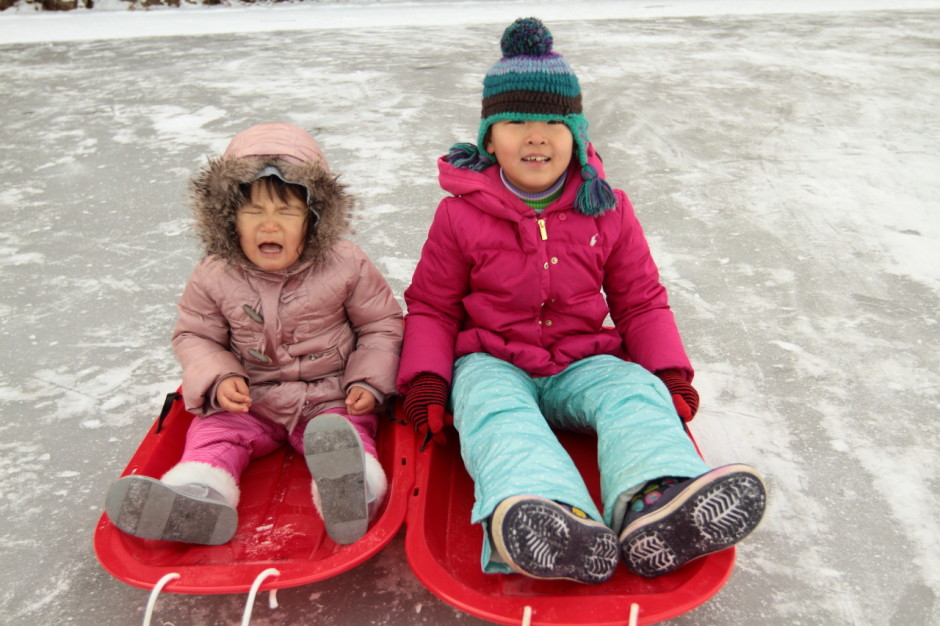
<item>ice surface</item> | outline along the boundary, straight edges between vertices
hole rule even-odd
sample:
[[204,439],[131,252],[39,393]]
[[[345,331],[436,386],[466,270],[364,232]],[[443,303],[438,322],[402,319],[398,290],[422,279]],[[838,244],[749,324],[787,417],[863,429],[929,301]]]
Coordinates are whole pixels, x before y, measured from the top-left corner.
[[[735,575],[710,603],[674,621],[678,624],[940,624],[940,512],[938,508],[940,231],[940,2],[541,2],[477,2],[388,2],[33,15],[25,10],[0,14],[0,210],[5,222],[0,231],[0,494],[1,616],[9,624],[124,624],[140,622],[147,593],[111,579],[94,558],[90,539],[109,483],[118,475],[180,374],[168,344],[178,296],[198,256],[185,205],[188,174],[249,123],[287,120],[312,130],[342,178],[362,200],[356,238],[386,274],[399,297],[407,285],[438,198],[434,160],[455,141],[475,139],[483,72],[495,61],[501,29],[517,15],[543,16],[581,80],[592,138],[605,159],[608,178],[631,196],[655,252],[696,371],[703,409],[691,425],[710,463],[751,462],[768,477],[771,505],[765,522],[740,549]],[[253,624],[478,624],[434,598],[410,574],[400,537],[375,559],[328,582],[278,592],[278,610],[255,607]],[[167,596],[158,603],[155,623],[196,624],[238,623],[243,596]]]

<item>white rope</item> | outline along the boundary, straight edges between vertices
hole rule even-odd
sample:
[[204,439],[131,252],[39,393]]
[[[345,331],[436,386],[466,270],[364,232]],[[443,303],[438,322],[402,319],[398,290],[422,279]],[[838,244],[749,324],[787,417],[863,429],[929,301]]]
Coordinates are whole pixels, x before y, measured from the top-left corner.
[[[270,576],[276,576],[280,575],[279,569],[269,568],[260,573],[256,578],[251,587],[242,620],[242,626],[249,626],[253,604],[258,590],[264,579]],[[270,605],[272,609],[277,608],[277,602],[273,591],[272,590]]]
[[638,622],[639,604],[633,602],[630,609],[629,626],[637,626]]
[[531,626],[532,608],[530,605],[525,605],[523,613],[523,618],[520,626]]
[[168,573],[161,578],[153,588],[149,597],[142,626],[149,626],[151,620],[154,607],[158,596],[164,586],[171,581],[180,577],[180,574],[176,573]]

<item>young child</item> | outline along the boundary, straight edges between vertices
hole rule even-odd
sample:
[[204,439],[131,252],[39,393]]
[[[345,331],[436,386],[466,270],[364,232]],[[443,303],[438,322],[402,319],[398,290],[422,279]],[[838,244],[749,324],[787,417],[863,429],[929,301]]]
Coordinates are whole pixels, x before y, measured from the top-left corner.
[[[610,578],[621,556],[633,573],[649,577],[667,574],[690,560],[735,545],[754,529],[763,515],[766,494],[760,476],[748,466],[735,464],[711,470],[698,455],[682,424],[698,410],[698,395],[690,383],[693,374],[646,241],[626,195],[607,184],[601,162],[588,138],[578,80],[563,57],[552,51],[552,34],[535,18],[513,22],[501,38],[503,56],[485,76],[478,144],[457,144],[438,162],[441,187],[452,195],[440,202],[406,297],[408,312],[398,386],[406,394],[405,411],[428,442],[439,432],[449,396],[465,466],[476,484],[472,521],[484,525],[483,571],[518,572],[532,577],[598,583]],[[596,508],[579,473],[550,428],[596,430],[603,514]],[[616,328],[603,326],[609,312]]]
[[327,160],[314,139],[302,129],[282,122],[255,125],[235,136],[221,158],[212,161],[191,180],[196,227],[205,251],[180,299],[172,346],[183,368],[182,392],[186,408],[195,413],[180,461],[160,479],[129,475],[111,485],[105,509],[112,522],[123,531],[142,538],[212,545],[228,542],[236,531],[240,476],[251,460],[267,454],[287,443],[303,454],[313,477],[312,496],[330,537],[342,545],[359,540],[383,500],[388,482],[376,456],[377,408],[394,389],[402,336],[402,312],[384,278],[359,247],[341,237],[350,230],[349,220],[354,201],[329,168]]

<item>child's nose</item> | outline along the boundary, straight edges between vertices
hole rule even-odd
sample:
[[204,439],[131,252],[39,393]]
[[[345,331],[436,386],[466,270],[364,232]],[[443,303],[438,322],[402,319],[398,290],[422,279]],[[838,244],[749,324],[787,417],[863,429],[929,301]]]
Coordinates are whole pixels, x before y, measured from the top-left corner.
[[540,144],[545,142],[546,135],[543,129],[534,124],[528,136],[528,142],[532,144]]

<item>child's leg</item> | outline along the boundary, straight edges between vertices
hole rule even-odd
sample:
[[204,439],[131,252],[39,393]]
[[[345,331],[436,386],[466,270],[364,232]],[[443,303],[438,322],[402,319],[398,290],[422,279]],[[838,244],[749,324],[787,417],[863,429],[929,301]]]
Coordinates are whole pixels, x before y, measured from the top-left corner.
[[[625,562],[633,572],[649,577],[668,573],[690,560],[732,546],[752,531],[763,516],[765,500],[763,483],[755,470],[740,464],[711,470],[700,458],[674,410],[669,394],[658,379],[638,366],[612,357],[600,356],[578,361],[549,382],[543,397],[544,409],[556,424],[567,427],[591,427],[597,430],[605,518],[620,535]],[[649,482],[675,476],[674,485],[657,490],[662,499],[647,504],[640,499],[627,511],[633,496]]]
[[106,507],[110,519],[121,530],[141,538],[213,545],[228,542],[237,528],[238,478],[250,459],[269,453],[279,445],[277,426],[249,415],[225,414],[194,419],[188,432],[182,459],[159,480],[145,476],[131,475],[116,481],[109,490]]
[[638,365],[610,356],[602,355],[577,361],[547,382],[542,399],[545,414],[552,424],[562,428],[595,430],[598,435],[598,460],[601,476],[601,493],[604,506],[604,519],[612,529],[618,530],[629,500],[647,481],[662,477],[693,477],[710,469],[700,457],[677,416],[671,398],[659,379]]
[[311,486],[314,503],[324,522],[328,535],[336,542],[342,544],[353,543],[365,534],[369,521],[378,511],[387,491],[387,478],[377,458],[375,440],[379,418],[374,414],[351,416],[338,408],[318,415],[305,424],[299,425],[291,435],[291,445],[303,452],[313,479]]
[[461,453],[468,472],[474,481],[476,501],[472,512],[472,523],[478,523],[490,517],[498,503],[509,497],[524,494],[535,494],[582,509],[592,518],[600,520],[600,514],[589,495],[580,473],[550,428],[539,408],[537,386],[525,372],[507,362],[483,353],[475,353],[459,358],[455,365],[452,395],[455,427],[460,435]]
[[485,572],[508,572],[513,570],[538,578],[564,578],[587,582],[600,582],[610,577],[618,559],[616,538],[600,521],[600,516],[576,467],[547,424],[537,405],[538,387],[527,374],[509,363],[485,354],[471,354],[458,359],[455,369],[452,394],[456,429],[460,432],[462,457],[475,485],[475,500],[471,521],[484,525],[484,541],[481,564]]
[[263,457],[273,452],[285,443],[286,435],[283,426],[252,415],[223,412],[202,418],[198,417],[193,420],[187,433],[185,447],[179,463],[200,463],[207,464],[225,471],[238,483],[242,474],[251,460]]

